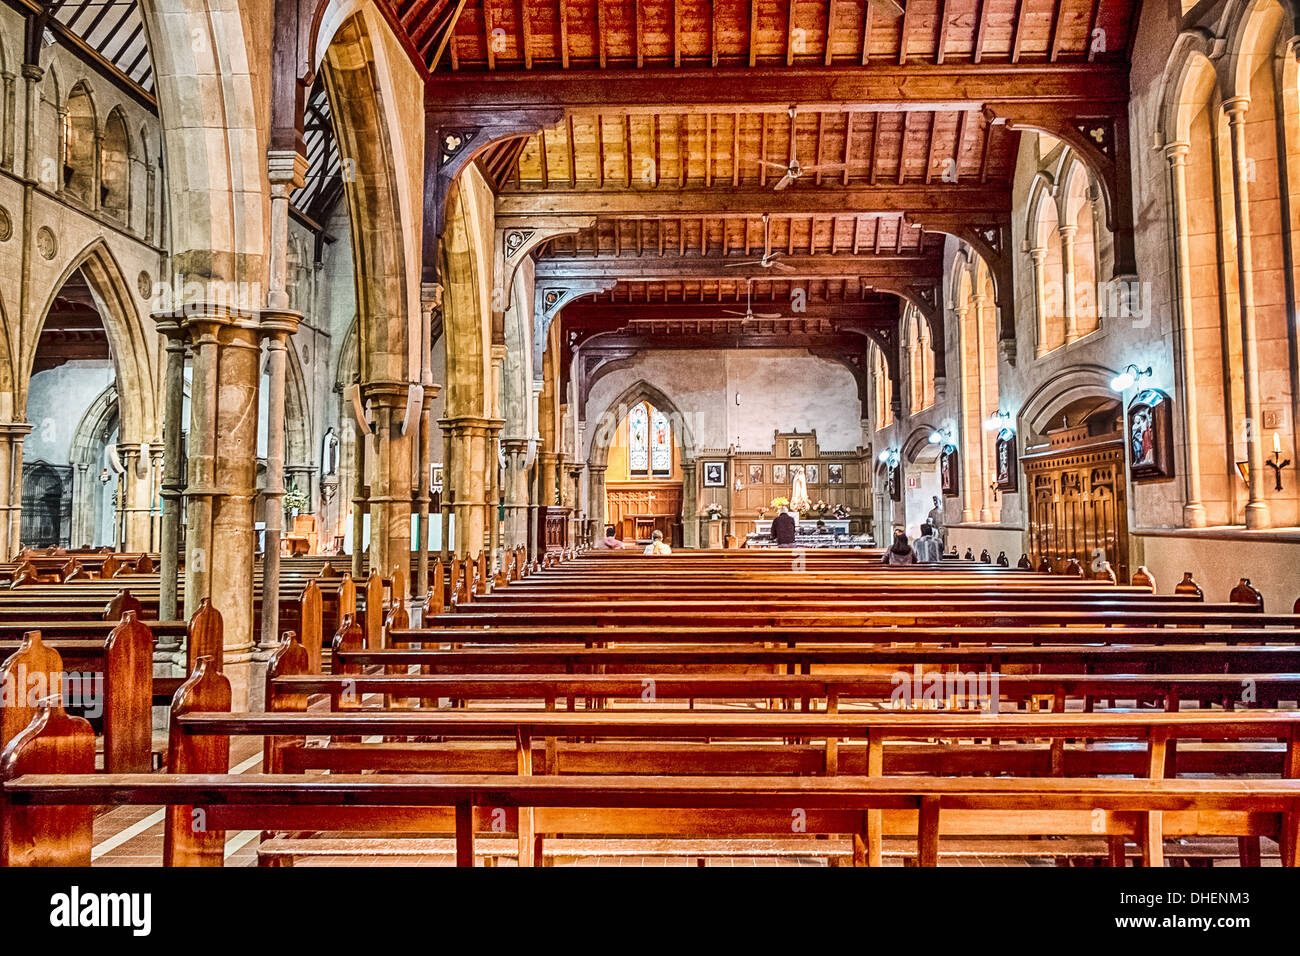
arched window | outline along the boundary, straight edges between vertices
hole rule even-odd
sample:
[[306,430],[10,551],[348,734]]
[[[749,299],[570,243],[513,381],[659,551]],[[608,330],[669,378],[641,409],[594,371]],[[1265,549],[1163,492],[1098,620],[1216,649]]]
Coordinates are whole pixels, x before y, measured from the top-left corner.
[[907,338],[909,373],[909,391],[910,413],[916,413],[934,405],[934,357],[928,322],[920,312],[913,307],[909,311]]
[[95,191],[96,171],[95,153],[96,123],[93,104],[88,90],[84,84],[78,84],[69,95],[65,120],[65,145],[62,181],[64,188],[75,197],[87,205],[93,205],[96,197]]
[[120,108],[115,108],[110,114],[105,125],[101,163],[100,205],[110,215],[122,222],[127,220],[130,169],[129,144],[126,125]]
[[997,336],[997,309],[992,275],[982,260],[976,258],[956,276],[955,310],[960,334],[961,380],[961,400],[964,440],[962,444],[967,479],[963,481],[963,521],[995,522],[1000,519],[1001,505],[992,499],[991,490],[994,435],[983,425],[999,408]]
[[1067,174],[1064,202],[1065,213],[1062,234],[1070,244],[1068,260],[1073,307],[1073,313],[1068,315],[1064,332],[1066,343],[1071,342],[1099,329],[1099,280],[1101,273],[1098,220],[1093,208],[1099,196],[1099,189],[1087,169],[1076,160]]
[[883,352],[879,347],[873,344],[871,348],[870,365],[875,403],[876,417],[875,428],[880,429],[892,424],[894,420],[891,401],[892,397],[891,385],[887,366]]
[[1055,200],[1051,192],[1045,188],[1038,195],[1030,254],[1035,284],[1037,316],[1037,338],[1036,355],[1041,356],[1058,348],[1065,344],[1065,281],[1060,223]]
[[671,476],[673,456],[672,428],[667,416],[648,402],[641,402],[630,410],[628,417],[628,464],[630,477],[651,478],[665,478]]

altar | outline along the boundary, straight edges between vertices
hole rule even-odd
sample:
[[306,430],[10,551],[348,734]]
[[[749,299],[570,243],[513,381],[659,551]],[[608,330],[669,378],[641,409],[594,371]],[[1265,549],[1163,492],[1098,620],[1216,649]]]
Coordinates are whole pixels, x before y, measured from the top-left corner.
[[[850,531],[850,523],[848,519],[828,518],[800,518],[796,526],[796,536],[817,534],[826,535],[848,535]],[[769,536],[771,532],[772,519],[759,519],[754,522],[754,534],[760,536]],[[819,521],[823,527],[818,528]]]

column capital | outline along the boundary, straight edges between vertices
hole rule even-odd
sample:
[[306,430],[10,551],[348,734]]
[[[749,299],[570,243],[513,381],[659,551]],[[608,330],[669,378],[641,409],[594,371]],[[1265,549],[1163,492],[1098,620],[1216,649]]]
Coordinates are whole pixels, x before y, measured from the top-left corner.
[[1174,141],[1166,144],[1164,148],[1165,155],[1170,162],[1176,164],[1186,162],[1190,149],[1190,143],[1183,141]]
[[1071,239],[1077,234],[1078,228],[1077,224],[1063,223],[1058,226],[1058,233],[1064,241],[1066,239]]
[[21,68],[22,76],[26,79],[35,82],[40,82],[43,78],[45,74],[45,69],[38,64],[30,63],[24,63]]
[[267,160],[268,180],[274,186],[284,187],[289,191],[299,188],[305,183],[305,178],[310,166],[306,156],[296,150],[272,150],[267,151]]
[[1046,246],[1035,246],[1029,250],[1029,255],[1032,263],[1037,266],[1041,265],[1045,259],[1047,252]]
[[1232,122],[1240,122],[1251,103],[1250,97],[1246,95],[1238,95],[1224,100],[1220,106]]
[[283,347],[286,338],[296,332],[302,317],[302,313],[294,310],[268,308],[261,310],[259,327],[262,337]]

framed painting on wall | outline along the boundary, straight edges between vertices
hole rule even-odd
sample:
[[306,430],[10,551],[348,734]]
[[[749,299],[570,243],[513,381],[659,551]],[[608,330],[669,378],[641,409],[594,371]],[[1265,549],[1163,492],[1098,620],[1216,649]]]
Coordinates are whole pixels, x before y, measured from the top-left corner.
[[998,434],[995,445],[995,470],[997,490],[1003,492],[1014,492],[1018,490],[1018,452],[1015,431],[1003,428]]
[[1173,478],[1171,399],[1163,392],[1156,389],[1146,389],[1139,393],[1128,406],[1126,435],[1130,460],[1130,476],[1136,482],[1161,481]]
[[804,447],[802,438],[792,438],[787,440],[787,451],[788,457],[795,458],[803,458]]
[[783,463],[772,465],[772,484],[783,485],[788,481],[787,465]]
[[946,444],[941,452],[940,463],[941,491],[944,497],[956,497],[959,493],[959,461],[957,453],[957,449],[954,445]]
[[760,463],[750,464],[749,471],[749,481],[751,485],[764,484],[764,466]]
[[807,467],[807,483],[810,485],[820,484],[820,468],[818,464],[809,464]]
[[705,461],[703,465],[703,487],[726,487],[726,466],[724,461]]
[[842,485],[844,482],[844,465],[835,463],[827,465],[827,483],[831,485]]

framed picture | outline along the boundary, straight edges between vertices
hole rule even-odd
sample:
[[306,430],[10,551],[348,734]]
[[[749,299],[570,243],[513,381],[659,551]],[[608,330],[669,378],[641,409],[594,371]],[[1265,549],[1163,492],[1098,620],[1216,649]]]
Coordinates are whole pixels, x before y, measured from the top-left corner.
[[1014,492],[1018,490],[1018,452],[1015,432],[1010,429],[1002,429],[998,434],[995,445],[995,470],[997,489],[1002,492]]
[[706,461],[703,465],[703,487],[726,487],[726,466],[724,461]]
[[1129,449],[1131,478],[1136,482],[1163,481],[1173,477],[1171,399],[1163,392],[1156,389],[1147,389],[1140,392],[1128,406],[1126,435]]
[[807,478],[807,483],[810,485],[820,484],[820,469],[818,464],[810,464],[806,466]]
[[828,464],[827,469],[827,483],[830,485],[842,485],[844,482],[844,468],[843,464]]
[[749,471],[749,481],[751,485],[760,484],[764,483],[764,466],[760,463],[750,464]]
[[431,465],[431,484],[433,490],[441,490],[444,482],[444,467],[438,463]]
[[787,465],[783,463],[772,465],[772,480],[774,484],[783,485],[788,481]]
[[956,446],[947,443],[941,452],[940,463],[941,490],[944,497],[956,497],[959,493],[959,460]]
[[894,502],[898,502],[902,500],[902,470],[901,461],[892,467],[887,468],[886,475],[886,483],[889,494],[890,500]]
[[803,439],[799,438],[787,439],[787,449],[788,457],[795,458],[802,458],[804,449]]

